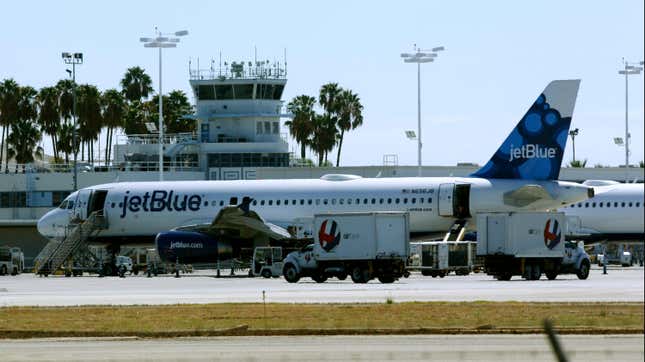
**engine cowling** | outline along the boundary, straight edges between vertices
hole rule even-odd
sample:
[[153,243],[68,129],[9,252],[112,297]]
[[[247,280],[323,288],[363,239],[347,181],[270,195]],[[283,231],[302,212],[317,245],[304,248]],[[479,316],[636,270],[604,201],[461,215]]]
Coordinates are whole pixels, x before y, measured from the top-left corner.
[[232,248],[229,242],[214,239],[207,235],[202,233],[189,231],[168,231],[157,234],[155,241],[157,251],[161,259],[166,262],[178,262],[183,264],[202,263],[214,263],[218,260],[224,260],[232,258]]

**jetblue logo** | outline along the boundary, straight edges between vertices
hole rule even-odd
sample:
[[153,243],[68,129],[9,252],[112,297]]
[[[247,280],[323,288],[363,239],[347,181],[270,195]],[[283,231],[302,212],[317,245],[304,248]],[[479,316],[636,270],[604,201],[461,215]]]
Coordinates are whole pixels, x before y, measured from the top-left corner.
[[535,144],[527,144],[520,147],[514,147],[511,143],[510,152],[509,151],[510,156],[509,163],[516,159],[526,159],[543,158],[548,159],[555,158],[557,154],[557,150],[554,148],[542,148]]
[[120,217],[124,218],[128,212],[135,212],[144,211],[148,212],[175,211],[199,211],[202,203],[202,197],[199,195],[185,195],[174,194],[174,191],[168,192],[164,190],[156,190],[151,193],[147,192],[142,195],[130,195],[128,190],[121,204],[121,213]]

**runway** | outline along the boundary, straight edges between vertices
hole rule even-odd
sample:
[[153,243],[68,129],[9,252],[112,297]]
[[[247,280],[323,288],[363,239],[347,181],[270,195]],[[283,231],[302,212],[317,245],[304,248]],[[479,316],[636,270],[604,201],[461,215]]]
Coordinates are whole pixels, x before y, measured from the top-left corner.
[[373,281],[367,284],[354,284],[350,280],[340,281],[335,278],[319,285],[307,277],[295,284],[289,284],[284,279],[244,278],[215,278],[201,272],[179,278],[164,276],[149,278],[138,276],[100,278],[93,276],[66,278],[61,276],[37,277],[32,274],[0,277],[0,306],[47,306],[164,304],[193,303],[262,302],[262,292],[265,291],[266,302],[293,303],[350,303],[383,302],[391,298],[394,302],[415,301],[547,301],[551,302],[586,301],[642,302],[644,298],[644,275],[642,267],[621,268],[612,266],[607,275],[603,275],[601,269],[593,268],[588,280],[578,280],[575,275],[563,275],[553,282],[543,277],[538,281],[526,281],[516,276],[509,282],[500,282],[482,273],[465,276],[450,275],[445,278],[424,277],[417,273],[392,284],[383,284]]
[[[113,361],[136,360],[146,361],[211,360],[238,361],[299,361],[303,360],[342,361],[426,361],[430,360],[453,361],[551,361],[556,360],[544,335],[481,335],[415,336],[347,336],[301,337],[297,336],[281,337],[236,337],[157,339],[150,340],[130,339],[54,339],[0,340],[0,348],[3,352],[3,361]],[[560,337],[561,343],[570,361],[642,361],[644,356],[643,335],[616,335],[596,336],[568,335]]]

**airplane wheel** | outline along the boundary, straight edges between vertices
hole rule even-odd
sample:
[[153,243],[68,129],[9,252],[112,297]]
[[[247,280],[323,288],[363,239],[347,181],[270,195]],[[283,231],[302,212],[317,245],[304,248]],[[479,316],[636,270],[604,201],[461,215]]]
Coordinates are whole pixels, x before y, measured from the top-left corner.
[[580,280],[584,280],[588,278],[589,274],[590,266],[588,261],[586,260],[584,260],[581,264],[580,268],[577,272],[576,274],[577,276]]
[[284,267],[283,272],[283,274],[285,278],[286,281],[290,283],[295,283],[299,281],[300,277],[294,265],[292,264],[288,264]]

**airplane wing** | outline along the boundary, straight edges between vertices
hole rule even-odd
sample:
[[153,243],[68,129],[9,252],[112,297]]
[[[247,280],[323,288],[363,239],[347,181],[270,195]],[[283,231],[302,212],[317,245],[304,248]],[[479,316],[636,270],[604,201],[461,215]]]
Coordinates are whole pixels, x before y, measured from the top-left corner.
[[511,206],[520,207],[524,207],[538,201],[543,200],[553,200],[553,198],[549,192],[539,185],[525,185],[513,191],[506,192],[503,197],[504,199],[504,204]]

